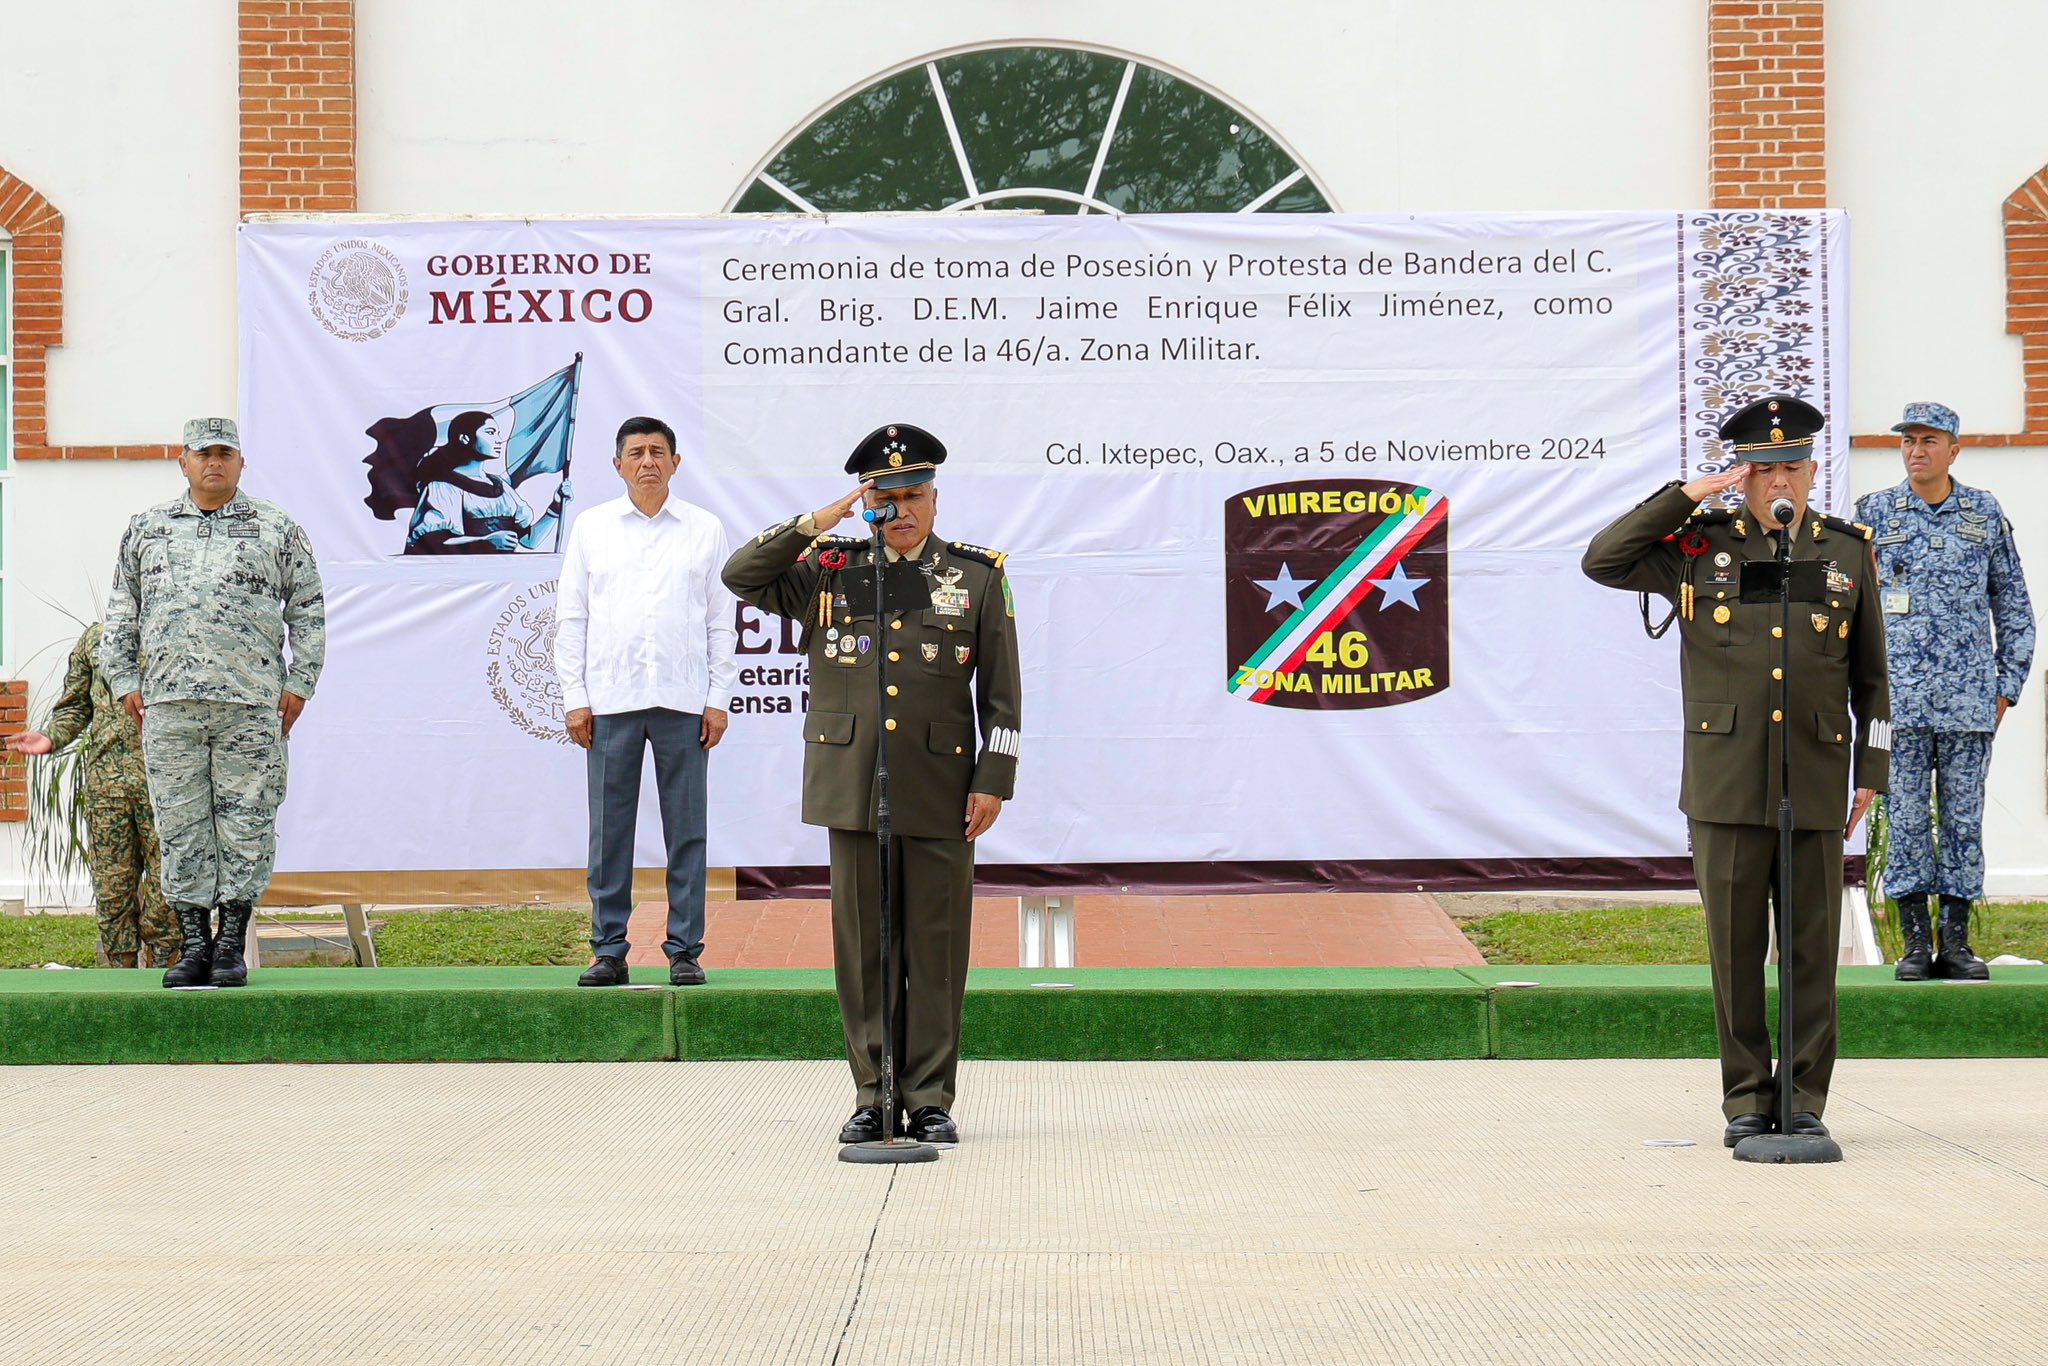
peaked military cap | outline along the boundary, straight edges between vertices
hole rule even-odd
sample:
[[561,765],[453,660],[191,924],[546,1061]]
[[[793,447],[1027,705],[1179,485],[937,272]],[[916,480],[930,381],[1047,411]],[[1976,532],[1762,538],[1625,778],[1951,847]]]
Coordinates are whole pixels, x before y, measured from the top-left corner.
[[929,482],[935,478],[936,469],[947,457],[946,447],[935,437],[917,426],[899,423],[877,428],[855,447],[844,468],[869,486],[879,490],[896,489]]
[[1750,464],[1785,463],[1811,458],[1813,451],[1813,437],[1825,424],[1825,415],[1811,404],[1789,395],[1779,394],[1760,399],[1735,412],[1720,425],[1718,436],[1731,445],[1732,451]]
[[241,450],[237,423],[232,419],[215,417],[189,419],[183,427],[183,447],[189,451],[199,451],[215,445],[225,446],[238,452]]

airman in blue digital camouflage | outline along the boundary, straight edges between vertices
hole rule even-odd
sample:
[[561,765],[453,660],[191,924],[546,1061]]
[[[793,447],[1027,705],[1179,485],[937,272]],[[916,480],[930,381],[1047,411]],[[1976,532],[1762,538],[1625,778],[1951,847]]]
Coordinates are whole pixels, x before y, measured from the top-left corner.
[[[1895,724],[1884,891],[1898,906],[1905,947],[1894,975],[1908,981],[1941,978],[1985,980],[1989,969],[1968,943],[1971,907],[1983,892],[1982,815],[1993,734],[2021,691],[2033,658],[2035,623],[2010,523],[1992,494],[1956,482],[1950,472],[1960,450],[1958,415],[1944,404],[1909,403],[1898,425],[1907,478],[1895,487],[1866,494],[1857,502],[1857,519],[1874,528]],[[1939,949],[1935,944],[1929,897],[1939,898]],[[1939,839],[1934,838],[1932,808],[1939,802]]]
[[180,466],[190,485],[185,495],[133,517],[120,543],[99,658],[111,690],[141,727],[143,754],[162,853],[163,890],[182,935],[182,958],[165,976],[165,986],[242,986],[248,977],[243,955],[253,906],[268,887],[275,857],[275,816],[286,786],[286,737],[317,682],[324,661],[325,619],[321,578],[306,533],[281,508],[238,491],[244,463],[236,424],[228,418],[187,422]]

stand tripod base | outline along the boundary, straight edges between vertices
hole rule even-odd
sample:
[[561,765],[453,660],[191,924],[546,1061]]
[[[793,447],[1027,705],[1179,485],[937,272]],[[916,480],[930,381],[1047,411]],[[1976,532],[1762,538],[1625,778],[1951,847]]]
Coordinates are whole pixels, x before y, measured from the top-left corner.
[[1733,1155],[1736,1161],[1773,1164],[1813,1164],[1841,1162],[1844,1155],[1839,1144],[1830,1137],[1795,1134],[1759,1134],[1742,1139],[1734,1148]]
[[842,1147],[838,1156],[840,1161],[859,1164],[898,1164],[936,1161],[940,1153],[935,1146],[903,1138],[849,1144]]

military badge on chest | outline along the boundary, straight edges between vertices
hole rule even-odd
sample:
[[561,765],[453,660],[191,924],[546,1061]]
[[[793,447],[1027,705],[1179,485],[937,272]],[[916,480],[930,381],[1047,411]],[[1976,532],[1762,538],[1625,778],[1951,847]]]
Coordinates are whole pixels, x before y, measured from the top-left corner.
[[957,567],[940,571],[937,567],[937,556],[932,563],[922,567],[931,585],[930,593],[931,611],[942,616],[965,616],[971,605],[969,591],[959,585],[964,571]]

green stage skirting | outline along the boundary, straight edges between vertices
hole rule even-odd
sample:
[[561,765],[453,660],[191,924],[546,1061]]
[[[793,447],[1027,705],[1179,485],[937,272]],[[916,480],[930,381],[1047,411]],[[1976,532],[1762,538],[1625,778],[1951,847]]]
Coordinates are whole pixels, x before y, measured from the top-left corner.
[[[217,1062],[582,1061],[833,1058],[843,1056],[830,972],[819,970],[714,970],[703,988],[577,989],[578,968],[262,969],[241,990],[164,991],[156,971],[0,971],[0,1062],[18,1064]],[[1688,1058],[1714,1055],[1712,1001],[1705,967],[1520,967],[1455,969],[987,969],[970,974],[962,1049],[969,1058],[1071,1060],[1221,1059]],[[1990,983],[1895,983],[1888,968],[1844,968],[1839,975],[1842,1055],[1853,1057],[2048,1056],[2048,968],[1997,968]]]

